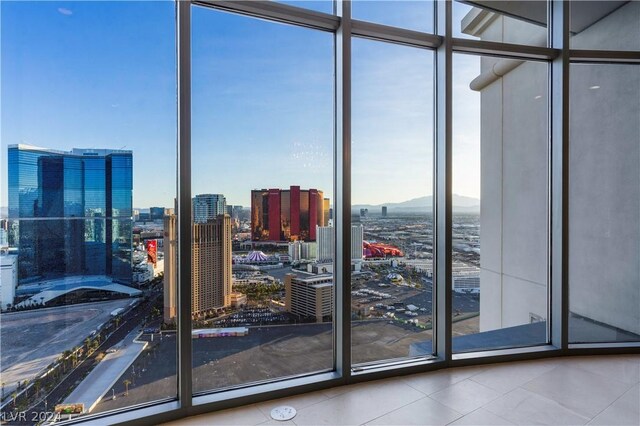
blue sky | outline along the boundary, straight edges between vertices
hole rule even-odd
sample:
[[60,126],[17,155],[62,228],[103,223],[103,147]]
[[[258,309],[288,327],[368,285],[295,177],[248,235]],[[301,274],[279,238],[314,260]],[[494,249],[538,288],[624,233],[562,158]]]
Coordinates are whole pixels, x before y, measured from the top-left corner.
[[[73,147],[121,148],[134,150],[134,202],[169,204],[175,195],[175,101],[174,8],[171,2],[147,2],[131,3],[109,2],[6,2],[2,1],[2,150],[2,181],[6,183],[6,145],[24,143],[43,147],[67,150]],[[6,205],[6,186],[2,185],[2,205]]]
[[[65,150],[75,147],[122,148],[134,151],[134,206],[172,206],[175,193],[175,142],[176,128],[174,6],[170,1],[121,2],[2,2],[2,74],[1,181],[6,182],[6,145],[20,143]],[[333,125],[333,35],[194,7],[193,14],[193,193],[214,192],[225,194],[230,204],[248,205],[250,189],[296,185],[321,189],[332,199]],[[431,193],[432,129],[432,55],[430,51],[355,39],[353,79],[353,203],[397,202]],[[388,3],[355,3],[353,17],[422,30],[430,30],[431,9],[425,1]],[[454,170],[454,191],[464,195],[479,196],[479,160],[475,155],[480,123],[469,120],[460,133],[461,147],[456,153],[464,162]],[[469,81],[478,74],[479,62],[474,58],[461,62],[457,74],[459,95],[465,100]],[[328,12],[331,6],[325,2],[289,2]],[[461,103],[463,114],[475,114],[473,96]],[[0,205],[6,206],[6,186],[2,184]]]

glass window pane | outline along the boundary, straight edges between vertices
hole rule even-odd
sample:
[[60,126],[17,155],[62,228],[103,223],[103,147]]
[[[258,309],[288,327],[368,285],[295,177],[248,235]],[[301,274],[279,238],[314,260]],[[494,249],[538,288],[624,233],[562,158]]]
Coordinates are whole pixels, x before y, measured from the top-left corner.
[[432,213],[433,177],[433,51],[361,39],[353,39],[352,102],[352,260],[351,292],[352,322],[352,358],[354,364],[432,354],[432,328],[433,217]]
[[353,19],[361,20],[418,31],[427,32],[434,32],[434,2],[431,0],[411,0],[407,1],[401,0],[354,0],[352,3],[352,15]]
[[572,49],[636,50],[640,50],[640,2],[636,1],[571,1],[570,28],[571,32],[570,45]]
[[275,1],[293,6],[309,9],[316,11],[325,13],[330,14],[334,14],[334,0],[273,0]]
[[27,418],[56,410],[92,414],[176,396],[176,340],[173,332],[162,330],[164,253],[163,216],[172,212],[176,193],[175,6],[167,2],[67,2],[58,4],[35,2],[2,2],[2,119],[1,174],[0,226],[2,311],[16,311],[2,317],[1,360],[2,398],[15,397],[15,411],[27,410]]
[[[333,260],[331,252],[334,234],[330,219],[333,202],[334,82],[334,36],[330,33],[265,21],[198,7],[192,7],[193,83],[192,123],[193,265],[193,390],[200,392],[333,369]],[[319,258],[328,249],[330,254]]]
[[569,263],[570,307],[569,337],[571,342],[597,342],[640,341],[640,227],[639,223],[640,211],[640,67],[635,65],[590,64],[572,64],[570,68],[571,75],[570,102],[569,211]]
[[530,1],[526,0],[520,1],[486,1],[462,2],[455,0],[453,4],[453,37],[464,38],[538,46],[547,46],[547,2],[536,0]]
[[547,342],[546,324],[548,300],[547,280],[548,108],[548,66],[543,63],[454,54],[453,131],[453,256],[452,279],[453,301],[453,351],[460,352],[541,344]]

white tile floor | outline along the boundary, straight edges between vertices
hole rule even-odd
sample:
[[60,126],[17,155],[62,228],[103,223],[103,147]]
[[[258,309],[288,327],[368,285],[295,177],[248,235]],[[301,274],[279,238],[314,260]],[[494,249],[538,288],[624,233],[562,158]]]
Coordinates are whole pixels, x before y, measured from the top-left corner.
[[[256,425],[261,424],[316,425],[523,425],[543,424],[556,425],[640,425],[640,355],[576,357],[507,363],[485,366],[450,369],[335,388],[184,419],[165,425]],[[293,421],[281,422],[272,420],[269,415],[272,408],[284,404],[293,406],[298,412]]]

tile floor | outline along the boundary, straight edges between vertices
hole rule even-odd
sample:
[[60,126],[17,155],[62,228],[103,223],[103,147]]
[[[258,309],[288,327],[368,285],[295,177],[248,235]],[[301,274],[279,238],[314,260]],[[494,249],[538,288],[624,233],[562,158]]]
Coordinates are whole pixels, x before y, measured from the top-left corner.
[[[261,424],[316,425],[531,425],[640,425],[640,355],[577,357],[517,362],[451,369],[340,387],[183,419],[165,425],[257,425]],[[292,421],[278,422],[270,418],[270,409],[285,404],[296,408],[297,414]]]

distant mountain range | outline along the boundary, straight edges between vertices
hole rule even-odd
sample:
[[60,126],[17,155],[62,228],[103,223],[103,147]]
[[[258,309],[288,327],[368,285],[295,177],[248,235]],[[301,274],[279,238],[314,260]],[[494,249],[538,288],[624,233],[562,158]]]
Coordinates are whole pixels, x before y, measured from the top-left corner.
[[[369,209],[369,214],[381,214],[381,206],[386,206],[389,212],[413,212],[424,211],[433,207],[433,196],[424,196],[397,203],[386,203],[374,205],[368,204],[362,204],[352,205],[352,212],[358,212],[363,208]],[[480,199],[453,194],[453,210],[459,212],[480,213]]]

